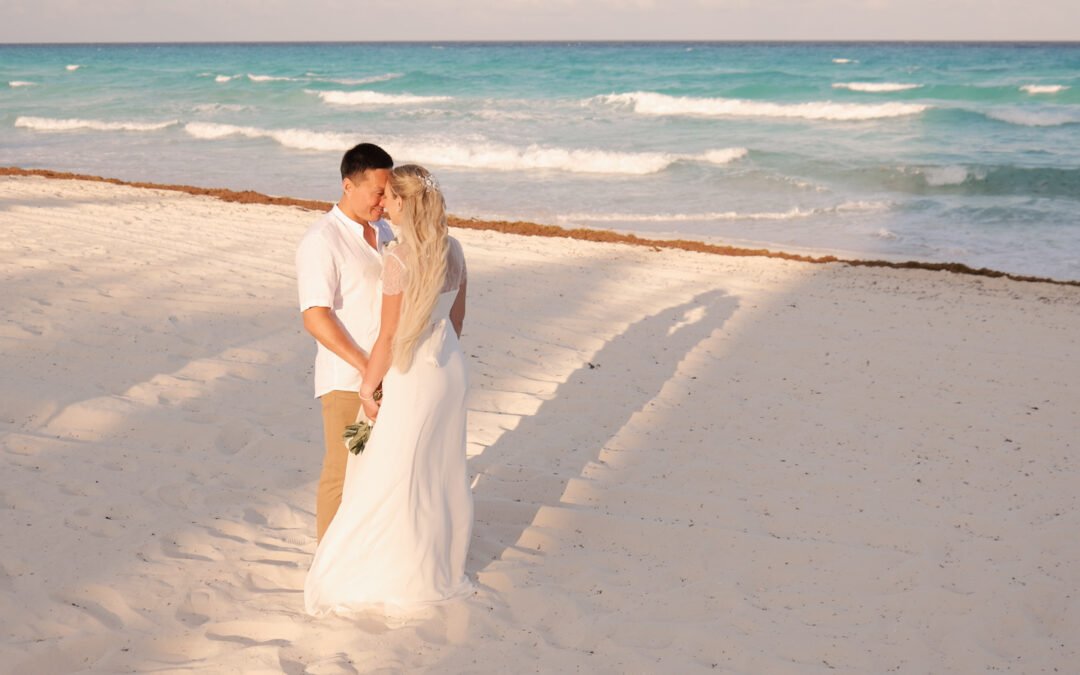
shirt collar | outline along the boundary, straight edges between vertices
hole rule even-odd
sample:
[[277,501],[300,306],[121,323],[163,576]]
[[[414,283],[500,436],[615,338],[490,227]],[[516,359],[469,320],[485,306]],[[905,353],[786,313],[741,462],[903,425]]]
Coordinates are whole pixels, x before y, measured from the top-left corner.
[[[387,222],[381,219],[368,224],[375,229],[378,248],[380,253],[388,242],[394,240],[394,235]],[[363,240],[365,226],[351,219],[335,204],[331,211],[332,215],[342,224],[352,231]]]

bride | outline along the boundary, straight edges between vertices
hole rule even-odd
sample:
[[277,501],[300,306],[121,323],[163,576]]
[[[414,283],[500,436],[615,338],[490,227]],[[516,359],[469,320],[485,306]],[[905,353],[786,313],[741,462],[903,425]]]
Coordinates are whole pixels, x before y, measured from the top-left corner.
[[[465,454],[467,372],[459,341],[465,312],[466,268],[460,243],[448,236],[444,199],[430,172],[417,165],[405,165],[392,170],[384,199],[386,212],[399,231],[399,243],[387,251],[384,261],[381,324],[359,392],[365,414],[376,421],[363,454],[349,457],[341,506],[319,545],[305,583],[305,607],[310,614],[345,613],[370,608],[401,609],[443,601],[472,592],[464,569],[474,515]],[[380,382],[384,385],[381,405],[373,396]]]

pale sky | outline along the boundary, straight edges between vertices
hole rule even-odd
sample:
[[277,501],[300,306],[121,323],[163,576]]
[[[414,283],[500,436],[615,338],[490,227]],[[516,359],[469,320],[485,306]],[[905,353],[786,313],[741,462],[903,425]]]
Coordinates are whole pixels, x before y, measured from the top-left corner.
[[31,42],[279,41],[477,40],[1080,40],[1080,0],[0,0],[0,43]]

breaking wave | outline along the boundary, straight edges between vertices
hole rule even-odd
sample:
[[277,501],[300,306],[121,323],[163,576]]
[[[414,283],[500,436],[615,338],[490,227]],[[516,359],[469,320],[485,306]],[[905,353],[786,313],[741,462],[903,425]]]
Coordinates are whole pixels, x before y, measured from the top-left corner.
[[387,81],[403,77],[402,73],[388,73],[380,75],[353,79],[344,78],[340,79],[330,78],[314,77],[315,80],[325,82],[348,85],[360,85],[369,84]]
[[339,105],[397,105],[418,104],[449,101],[453,97],[443,96],[419,96],[408,94],[391,94],[369,91],[357,91],[353,92],[337,91],[309,91],[308,92],[319,96],[324,102]]
[[849,82],[847,83],[835,83],[831,86],[836,89],[847,89],[852,91],[874,93],[879,93],[903,91],[920,88],[924,85],[917,84],[893,83]]
[[802,103],[774,103],[739,99],[678,97],[649,92],[636,92],[601,96],[591,99],[610,104],[631,106],[637,114],[660,116],[752,117],[781,118],[797,118],[813,120],[848,121],[870,120],[920,114],[930,107],[925,105],[895,102],[875,104],[836,103],[830,101]]
[[[500,171],[535,170],[553,170],[577,173],[644,175],[661,172],[677,162],[698,162],[721,165],[741,159],[749,153],[745,148],[716,149],[693,155],[649,152],[616,152],[591,149],[573,149],[536,145],[521,147],[486,141],[468,143],[437,139],[426,140],[400,139],[379,141],[392,155],[402,160],[433,165]],[[183,127],[190,136],[206,140],[215,140],[233,136],[270,139],[285,147],[302,150],[339,151],[349,148],[359,140],[353,135],[334,132],[324,132],[302,129],[285,129],[273,130],[233,125],[191,121]]]
[[84,129],[100,131],[157,131],[178,124],[179,120],[171,120],[163,122],[136,122],[132,121],[114,122],[98,120],[74,119],[64,119],[33,117],[18,117],[15,121],[14,126],[47,132],[72,131]]
[[1080,110],[1069,108],[1047,108],[1027,109],[1019,107],[1015,108],[1002,108],[987,110],[983,114],[988,118],[1020,126],[1041,127],[1061,126],[1071,124],[1080,124]]
[[740,212],[736,211],[693,213],[656,214],[584,213],[560,215],[558,220],[570,223],[576,222],[613,223],[623,222],[652,223],[748,220],[777,221],[800,219],[819,215],[849,212],[881,211],[890,208],[890,204],[883,202],[846,202],[830,207],[808,208],[792,208],[786,211],[768,212]]
[[1026,85],[1020,87],[1020,90],[1032,95],[1043,94],[1055,94],[1070,88],[1069,86],[1063,85]]

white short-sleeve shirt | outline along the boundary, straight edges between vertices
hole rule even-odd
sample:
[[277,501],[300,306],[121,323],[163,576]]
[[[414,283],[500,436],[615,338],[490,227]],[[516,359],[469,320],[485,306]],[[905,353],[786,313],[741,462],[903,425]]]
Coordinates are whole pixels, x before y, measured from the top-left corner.
[[[379,251],[374,250],[364,239],[362,225],[350,219],[335,205],[332,210],[320,217],[305,233],[298,246],[296,257],[299,303],[301,311],[314,307],[328,307],[357,345],[366,352],[370,351],[378,335],[381,309],[381,291],[382,251],[386,243],[393,239],[393,232],[384,220],[371,223],[376,229]],[[333,390],[358,391],[362,381],[358,371],[321,344],[317,343],[314,379],[315,396],[319,397]]]

